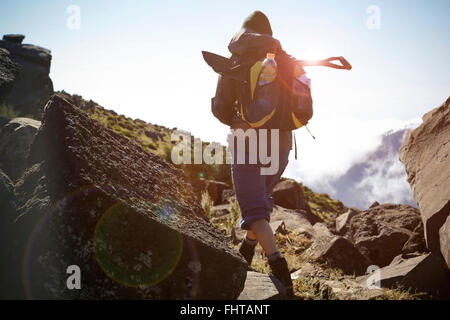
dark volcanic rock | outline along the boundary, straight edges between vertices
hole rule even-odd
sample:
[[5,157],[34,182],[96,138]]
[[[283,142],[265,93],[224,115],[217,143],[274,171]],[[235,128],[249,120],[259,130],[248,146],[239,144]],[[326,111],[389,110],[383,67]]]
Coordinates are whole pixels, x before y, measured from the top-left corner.
[[10,119],[3,116],[0,116],[0,130],[1,132],[1,128],[5,125],[10,121]]
[[[17,288],[17,284],[21,284],[20,270],[17,266],[18,258],[14,261],[12,261],[12,252],[17,250],[18,248],[14,240],[17,235],[15,232],[11,232],[15,217],[14,204],[14,185],[7,175],[0,169],[0,206],[1,210],[0,223],[0,250],[2,254],[2,260],[0,264],[0,281],[2,288],[0,291],[0,299],[10,298],[20,298],[20,295],[17,294],[16,290],[10,290],[13,288]],[[6,296],[6,290],[8,290],[8,296]]]
[[225,183],[220,181],[210,180],[206,180],[206,189],[210,195],[215,205],[223,203],[222,198],[222,193],[225,189],[229,189],[230,187],[229,185]]
[[[230,245],[227,240],[206,218],[182,172],[157,156],[145,151],[125,138],[107,129],[58,95],[54,95],[46,106],[42,125],[31,148],[29,160],[30,166],[16,187],[19,204],[19,215],[15,227],[20,230],[23,239],[17,250],[21,257],[25,249],[26,263],[24,267],[27,294],[35,298],[130,299],[146,298],[167,299],[201,298],[236,299],[242,291],[246,275],[246,263]],[[67,290],[66,281],[69,276],[66,271],[71,264],[81,267],[81,290]]]
[[[408,176],[408,180],[414,195],[414,197],[419,206],[424,226],[426,239],[428,248],[437,256],[442,256],[441,254],[439,230],[446,220],[450,213],[450,167],[449,163],[450,145],[450,97],[441,107],[432,110],[423,116],[423,123],[416,129],[408,133],[402,146],[399,157],[405,166]],[[450,267],[450,261],[447,261],[448,266]]]
[[270,221],[283,221],[288,229],[295,230],[301,233],[306,232],[304,233],[314,234],[313,226],[311,222],[308,218],[309,218],[305,211],[288,209],[275,205],[272,212],[270,216]]
[[341,269],[344,273],[350,273],[363,274],[369,264],[369,262],[348,239],[338,236],[333,237],[323,237],[316,239],[309,249],[307,250],[306,255],[313,260],[320,263],[326,263],[329,267]]
[[11,201],[14,197],[13,193],[14,191],[14,187],[12,182],[8,176],[0,169],[0,208],[4,208],[6,206],[10,206]]
[[341,235],[345,234],[348,230],[349,225],[352,218],[359,213],[359,212],[351,208],[350,208],[347,212],[339,216],[335,219],[335,229],[337,234]]
[[201,194],[203,191],[207,191],[213,201],[213,205],[223,204],[222,196],[222,192],[227,189],[230,189],[230,186],[226,183],[219,181],[213,180],[209,180],[201,178],[202,179],[196,179],[189,181],[193,186],[194,189],[197,194]]
[[15,118],[8,122],[0,131],[0,168],[15,182],[22,174],[26,166],[26,161],[31,145],[41,123],[36,120],[25,118]]
[[369,207],[369,209],[379,206],[381,204],[377,201],[373,202]]
[[[442,259],[433,255],[432,253],[421,255],[404,259],[399,256],[389,265],[379,269],[379,279],[381,287],[395,288],[400,285],[405,289],[411,288],[413,292],[422,292],[432,294],[435,298],[446,299],[450,299],[450,273],[442,262]],[[369,276],[365,275],[356,279],[362,284],[367,284]]]
[[11,42],[17,44],[21,44],[25,37],[24,35],[18,34],[8,34],[3,36],[3,40],[6,41]]
[[315,289],[315,293],[312,299],[317,299],[317,296],[324,300],[371,300],[383,297],[383,289],[368,288],[365,282],[361,284],[355,281],[352,276],[345,276],[337,278],[329,275],[323,268],[316,264],[307,263],[302,264],[302,268],[291,274],[292,280],[300,279],[305,283],[311,286]]
[[[285,180],[278,182],[274,188],[273,193],[274,203],[282,207],[290,209],[297,209],[304,210],[309,213],[311,213],[311,209],[309,206],[303,193],[303,191],[300,185],[294,181],[290,180]],[[322,222],[319,216],[317,222]]]
[[221,200],[222,204],[226,204],[229,203],[231,198],[235,196],[235,193],[233,189],[224,189],[222,192],[222,196]]
[[8,93],[3,96],[1,91],[4,91],[0,85],[0,99],[3,97],[3,104],[11,105],[20,116],[29,116],[40,119],[42,108],[53,93],[53,84],[49,77],[51,58],[50,50],[37,46],[29,44],[22,44],[17,36],[12,36],[0,41],[0,48],[6,49],[9,53],[9,59],[20,67],[14,80],[7,88]]
[[12,88],[18,72],[19,72],[20,66],[11,60],[9,51],[0,47],[0,103],[1,105],[8,94],[9,94]]
[[[382,204],[368,209],[355,216],[351,219],[349,228],[345,235],[345,237],[352,241],[362,254],[366,256],[372,263],[381,267],[389,264],[395,256],[401,253],[406,243],[413,235],[417,227],[421,224],[420,213],[416,208],[408,205]],[[417,238],[423,236],[418,233]]]

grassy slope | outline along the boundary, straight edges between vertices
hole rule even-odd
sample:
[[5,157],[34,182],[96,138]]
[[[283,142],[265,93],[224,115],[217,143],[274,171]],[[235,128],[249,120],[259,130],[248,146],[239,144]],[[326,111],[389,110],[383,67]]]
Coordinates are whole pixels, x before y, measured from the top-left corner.
[[80,96],[76,95],[70,95],[64,92],[62,93],[76,105],[89,113],[91,117],[102,123],[106,127],[124,136],[143,147],[144,149],[160,156],[165,157],[165,152],[167,148],[171,148],[170,134],[174,130],[160,126],[147,123],[139,119],[134,120],[123,115],[119,115],[111,110],[107,110],[91,100],[87,101]]
[[[147,123],[139,119],[132,119],[118,114],[111,110],[107,110],[91,100],[87,101],[80,96],[76,95],[70,95],[63,92],[63,94],[75,104],[87,112],[106,127],[126,137],[132,141],[140,145],[145,149],[170,161],[170,155],[173,145],[171,141],[171,133],[178,128],[171,129],[161,126],[155,124]],[[327,222],[333,219],[340,214],[345,213],[348,209],[341,201],[332,199],[328,194],[315,192],[303,184],[299,183],[303,190],[305,196],[313,212]],[[183,167],[187,175],[193,178],[202,178],[213,179],[225,182],[231,185],[230,169],[230,165],[189,165]],[[204,148],[207,144],[208,143],[204,143]]]
[[[349,208],[347,207],[339,200],[332,199],[328,194],[324,193],[317,193],[313,191],[309,188],[301,183],[297,183],[301,186],[306,199],[313,213],[320,217],[326,222],[333,220],[338,216],[346,212]],[[358,211],[358,209],[352,208]]]
[[[159,125],[148,123],[139,119],[132,119],[123,115],[119,115],[113,111],[103,108],[92,100],[86,101],[81,96],[68,94],[63,91],[62,93],[76,105],[86,111],[92,117],[101,123],[106,127],[124,136],[133,142],[141,146],[148,151],[153,153],[169,161],[172,149],[176,142],[171,142],[171,135],[177,128],[170,129]],[[225,164],[221,165],[192,164],[190,165],[182,165],[180,166],[191,180],[202,178],[223,181],[231,185],[230,166]],[[203,143],[203,148],[207,147],[208,143]]]

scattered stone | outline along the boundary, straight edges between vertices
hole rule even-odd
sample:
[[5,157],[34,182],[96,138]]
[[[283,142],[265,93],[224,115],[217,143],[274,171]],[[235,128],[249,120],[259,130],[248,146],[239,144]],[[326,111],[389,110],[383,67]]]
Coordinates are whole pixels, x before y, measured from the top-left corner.
[[223,203],[222,196],[222,194],[223,190],[228,189],[231,187],[226,183],[220,181],[210,180],[206,180],[206,189],[211,197],[215,205]]
[[376,207],[380,205],[378,201],[376,201],[372,203],[369,207],[369,209],[372,208]]
[[276,221],[274,221],[270,223],[270,226],[274,235],[277,233],[285,234],[287,232],[286,227],[284,223],[284,221],[280,220]]
[[[306,211],[308,213],[312,213],[308,203],[303,193],[301,186],[296,182],[292,180],[283,180],[276,184],[274,188],[273,193],[274,203],[282,207],[289,209],[298,209]],[[321,222],[321,220],[318,216],[316,222]]]
[[313,263],[305,262],[300,269],[292,273],[291,274],[291,279],[294,280],[301,278],[303,278],[313,276],[317,276],[316,271],[319,270],[323,273],[323,272],[320,267],[312,264]]
[[409,259],[414,258],[421,256],[423,256],[423,254],[418,252],[414,252],[412,253],[403,253],[395,257],[394,258],[389,265],[392,266],[403,262]]
[[335,221],[335,229],[337,234],[341,235],[345,234],[348,230],[349,226],[349,224],[352,218],[359,213],[359,212],[351,208],[347,211],[347,212],[337,217]]
[[325,223],[317,223],[313,225],[313,228],[314,232],[313,237],[316,238],[332,237],[333,235],[330,231]]
[[382,289],[369,289],[365,283],[361,284],[347,276],[340,277],[339,279],[332,278],[319,266],[309,263],[305,263],[300,270],[290,274],[295,286],[296,280],[304,281],[316,290],[315,295],[320,297],[320,299],[327,300],[370,300],[382,297],[384,293]]
[[363,274],[369,264],[368,260],[361,254],[349,240],[339,236],[333,237],[324,237],[316,239],[314,241],[310,248],[305,252],[305,256],[310,259],[319,263],[323,263],[332,268],[336,268],[340,269],[345,273],[350,273]]
[[211,198],[214,206],[222,204],[226,204],[222,199],[222,192],[226,189],[230,189],[230,186],[226,183],[220,181],[210,180],[205,179],[201,178],[202,179],[197,179],[189,181],[192,185],[196,194],[200,194],[206,190]]
[[266,274],[259,273],[252,271],[248,271],[246,280],[244,285],[244,289],[238,298],[238,300],[268,300],[281,299],[285,298],[285,288],[277,279]]
[[233,244],[239,244],[244,239],[246,235],[246,231],[242,229],[238,226],[236,226],[232,228],[231,233],[231,239]]
[[[354,216],[350,221],[348,230],[344,236],[355,244],[356,248],[373,264],[382,267],[388,265],[394,257],[401,253],[405,245],[414,233],[417,226],[421,224],[420,212],[414,207],[407,205],[385,204],[373,207]],[[416,237],[420,237],[419,233]]]
[[[436,257],[431,253],[426,254],[405,259],[397,257],[393,263],[380,269],[380,287],[393,288],[400,286],[404,289],[412,288],[412,292],[432,294],[437,298],[446,299],[450,298],[450,273],[445,266],[440,257]],[[359,283],[363,284],[367,283],[369,275],[357,277]]]
[[364,286],[360,286],[354,281],[347,279],[343,279],[339,280],[326,280],[321,283],[320,294],[321,292],[321,298],[325,300],[373,300],[383,296],[384,294],[383,289],[370,289]]
[[285,224],[288,229],[294,230],[299,229],[306,230],[312,234],[314,233],[311,222],[307,219],[307,214],[305,211],[288,209],[275,205],[272,212],[270,217],[271,221],[275,221],[282,220]]
[[403,253],[412,253],[417,252],[424,253],[428,252],[428,250],[426,246],[426,242],[424,236],[424,231],[423,224],[421,223],[415,228],[407,241],[404,245],[401,251]]
[[317,224],[318,223],[323,223],[325,222],[321,218],[310,211],[307,211],[299,209],[295,209],[295,211],[300,213],[313,225]]
[[221,200],[223,204],[229,203],[230,199],[234,197],[235,195],[235,193],[233,189],[224,189],[222,192],[222,196]]
[[[211,208],[211,215],[210,220],[213,224],[217,226],[220,225],[226,226],[230,223],[231,219],[233,219],[230,206],[228,205],[218,205]],[[239,227],[239,219],[236,224],[236,227]],[[222,228],[221,228],[221,230],[226,230]]]

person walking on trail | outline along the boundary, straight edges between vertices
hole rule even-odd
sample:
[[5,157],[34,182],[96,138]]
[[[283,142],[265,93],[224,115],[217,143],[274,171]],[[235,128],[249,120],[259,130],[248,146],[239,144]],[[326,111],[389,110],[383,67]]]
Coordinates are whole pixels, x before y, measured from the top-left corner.
[[[275,185],[279,180],[287,164],[290,151],[292,147],[292,131],[280,130],[279,135],[279,168],[276,174],[270,175],[261,175],[260,168],[262,164],[232,164],[232,174],[237,200],[241,209],[241,228],[247,230],[245,238],[239,246],[239,250],[250,267],[255,251],[255,246],[259,242],[264,251],[269,263],[271,272],[286,288],[288,295],[293,296],[292,283],[287,263],[285,259],[277,248],[275,238],[269,224],[273,203],[271,195]],[[274,50],[277,42],[272,36],[272,29],[268,19],[261,11],[256,11],[249,16],[243,24],[242,29],[233,38],[228,47],[232,54],[241,57],[251,55],[256,55],[261,52],[266,53]],[[236,82],[231,78],[219,77],[217,89],[212,108],[220,108],[221,103],[232,104],[236,98]],[[237,112],[233,114],[231,129],[241,129],[246,130],[250,128],[249,124],[243,120],[241,113]]]
[[[255,11],[246,18],[241,28],[227,46],[232,55],[229,59],[206,51],[202,52],[204,59],[219,75],[215,97],[211,101],[212,114],[223,123],[231,127],[233,144],[230,144],[233,160],[231,167],[236,196],[241,210],[240,227],[246,231],[246,236],[239,245],[239,251],[250,266],[254,255],[256,243],[260,244],[268,260],[271,274],[284,285],[288,297],[293,297],[293,286],[287,262],[276,246],[275,237],[269,224],[273,205],[273,190],[287,166],[290,152],[292,148],[292,131],[306,125],[313,115],[310,82],[302,66],[322,66],[350,70],[352,66],[342,57],[332,57],[327,59],[311,61],[305,60],[297,60],[283,50],[279,41],[273,37],[270,23],[265,14],[260,11]],[[243,150],[234,142],[240,135],[245,138]],[[264,159],[253,161],[255,154],[261,157],[261,149]],[[336,60],[340,61],[342,65],[331,63]],[[276,164],[266,162],[267,157]],[[297,157],[297,149],[295,144],[295,157]]]

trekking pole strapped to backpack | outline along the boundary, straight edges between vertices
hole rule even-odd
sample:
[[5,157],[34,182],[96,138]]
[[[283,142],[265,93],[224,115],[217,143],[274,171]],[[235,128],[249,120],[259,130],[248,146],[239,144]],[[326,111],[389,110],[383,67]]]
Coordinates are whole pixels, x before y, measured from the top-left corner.
[[[267,53],[263,56],[246,58],[244,62],[237,59],[227,58],[208,52],[202,51],[204,59],[214,70],[225,78],[230,78],[235,81],[239,94],[237,105],[231,106],[238,109],[243,120],[253,128],[259,128],[289,130],[294,130],[306,125],[313,115],[313,111],[311,91],[311,82],[302,66],[322,66],[350,70],[352,67],[344,57],[333,57],[321,60],[297,60],[285,54]],[[230,110],[216,109],[215,116],[225,124],[230,124]],[[338,60],[342,65],[331,63]],[[221,106],[229,106],[229,103],[222,103]],[[213,104],[219,102],[212,99]]]

